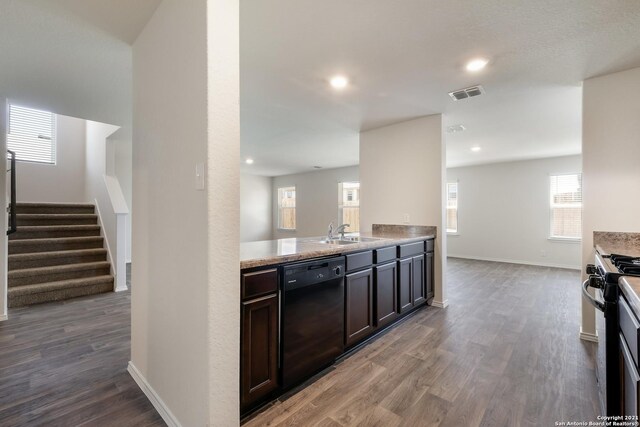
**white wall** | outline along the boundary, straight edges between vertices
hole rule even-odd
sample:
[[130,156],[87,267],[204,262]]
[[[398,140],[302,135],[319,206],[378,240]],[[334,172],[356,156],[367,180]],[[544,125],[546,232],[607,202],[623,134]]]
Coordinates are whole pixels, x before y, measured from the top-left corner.
[[132,139],[130,133],[121,127],[107,142],[112,158],[112,168],[107,167],[108,173],[116,177],[119,184],[129,211],[129,213],[126,217],[126,240],[125,245],[126,257],[126,262],[131,262],[131,216],[133,200],[132,199]]
[[458,206],[458,235],[448,235],[447,246],[449,256],[571,268],[581,268],[581,246],[579,242],[549,240],[550,228],[549,193],[549,175],[581,172],[581,156],[566,156],[546,159],[498,163],[447,169],[447,182],[458,182],[459,199]]
[[[0,241],[0,321],[7,319],[7,260],[8,250],[7,245],[8,239],[6,233],[2,231]],[[0,152],[6,153],[6,140],[8,112],[7,101],[4,97],[0,96]],[[0,191],[0,206],[7,207],[7,191]],[[2,173],[0,176],[0,188],[7,189],[7,180],[8,174]],[[7,212],[4,208],[0,210],[0,220],[6,227],[7,221]]]
[[[593,262],[594,257],[593,242],[593,231],[640,232],[640,200],[636,197],[629,197],[629,192],[634,193],[636,188],[640,188],[640,168],[638,164],[640,157],[640,67],[630,70],[585,80],[583,88],[583,193],[584,201],[582,266]],[[594,309],[583,300],[582,304],[583,316],[582,331],[587,334],[595,333]]]
[[436,226],[438,235],[436,240],[434,304],[442,307],[447,305],[444,272],[446,268],[446,239],[443,235],[444,225],[444,216],[445,148],[442,132],[442,115],[432,115],[364,132],[360,136],[361,230],[371,230],[372,224],[400,224],[407,223],[418,225]]
[[245,174],[241,174],[240,181],[240,241],[244,242],[264,240],[270,240],[272,237],[272,178],[269,177]]
[[[340,224],[338,208],[339,197],[338,186],[339,182],[359,181],[359,169],[357,165],[349,167],[321,170],[305,173],[273,177],[273,238],[322,236],[326,235],[329,223],[332,222],[336,225]],[[277,200],[279,187],[296,186],[296,230],[278,230],[278,205]]]
[[[135,208],[133,213],[132,314],[132,349],[130,371],[139,382],[153,390],[152,399],[168,421],[186,426],[220,425],[233,426],[239,423],[239,234],[239,133],[238,6],[236,0],[163,0],[133,46],[134,112],[133,143],[133,189]],[[196,189],[195,165],[207,164],[205,192]]]
[[27,162],[17,162],[17,197],[19,202],[85,203],[85,120],[61,115],[56,116],[56,165]]

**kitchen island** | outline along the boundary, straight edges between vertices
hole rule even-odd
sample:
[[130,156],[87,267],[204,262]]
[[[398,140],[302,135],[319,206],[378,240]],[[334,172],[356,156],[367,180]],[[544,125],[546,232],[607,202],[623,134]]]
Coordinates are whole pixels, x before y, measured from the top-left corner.
[[240,384],[241,412],[245,414],[302,382],[350,352],[355,351],[373,337],[416,310],[426,306],[433,294],[434,244],[437,228],[428,226],[374,225],[371,232],[329,240],[325,237],[297,238],[241,243],[241,313]]

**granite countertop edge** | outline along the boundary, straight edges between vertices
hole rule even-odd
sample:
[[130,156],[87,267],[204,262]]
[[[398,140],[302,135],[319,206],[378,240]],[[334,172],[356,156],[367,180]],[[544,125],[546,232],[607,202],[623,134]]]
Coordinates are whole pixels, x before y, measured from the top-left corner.
[[640,318],[640,278],[636,277],[623,276],[619,280],[618,284],[628,303],[630,307],[634,312],[636,316]]
[[361,236],[366,237],[375,237],[379,240],[355,243],[350,245],[334,246],[313,242],[318,238],[300,238],[294,239],[298,242],[306,244],[307,248],[299,252],[285,255],[270,255],[266,257],[251,258],[245,259],[240,261],[240,270],[260,267],[264,267],[276,265],[284,263],[300,261],[334,255],[340,255],[391,246],[437,238],[435,234],[430,234],[406,236],[393,236],[383,237],[379,235],[372,236],[368,233]]

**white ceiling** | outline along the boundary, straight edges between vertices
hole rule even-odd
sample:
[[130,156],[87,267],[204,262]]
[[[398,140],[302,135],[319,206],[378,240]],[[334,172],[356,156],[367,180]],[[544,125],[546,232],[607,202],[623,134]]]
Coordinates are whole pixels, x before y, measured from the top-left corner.
[[158,6],[159,0],[0,0],[0,94],[19,104],[46,109],[61,114],[125,126],[131,123],[132,82],[131,44]]
[[[400,2],[376,0],[275,0],[271,1],[243,0],[241,6],[241,100],[242,156],[255,158],[254,165],[243,165],[243,171],[262,175],[278,175],[312,170],[314,164],[328,168],[358,164],[358,132],[425,115],[444,113],[444,125],[465,124],[467,131],[446,135],[448,166],[573,154],[580,153],[581,123],[581,81],[588,77],[640,66],[640,3],[636,0],[603,1],[599,0],[540,0],[534,1],[488,0],[478,1],[404,0]],[[481,83],[487,94],[477,98],[454,103],[446,92]],[[342,94],[330,91],[325,80],[336,72],[349,75],[354,85]],[[466,61],[479,55],[492,60],[488,67],[476,75],[463,70]],[[470,147],[477,144],[483,150],[472,154]]]

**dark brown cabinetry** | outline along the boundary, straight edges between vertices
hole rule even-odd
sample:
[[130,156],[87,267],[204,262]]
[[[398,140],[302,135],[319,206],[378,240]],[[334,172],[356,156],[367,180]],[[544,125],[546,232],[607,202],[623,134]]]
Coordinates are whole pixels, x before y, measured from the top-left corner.
[[413,273],[412,277],[413,305],[415,306],[422,303],[426,301],[426,284],[425,280],[426,278],[425,255],[424,254],[412,257],[412,269]]
[[277,287],[277,269],[268,270],[243,274],[241,284],[243,300],[241,304],[241,361],[240,365],[241,405],[243,410],[262,399],[267,397],[278,388],[278,319],[279,313]]
[[427,299],[434,297],[434,252],[429,252],[425,254],[425,281],[426,295]]
[[397,316],[397,263],[395,261],[380,265],[374,267],[374,273],[375,319],[376,327],[382,327],[393,321]]
[[398,312],[402,314],[411,309],[413,305],[412,286],[413,269],[411,257],[398,261]]
[[621,378],[621,392],[622,414],[626,416],[638,416],[638,410],[639,404],[638,400],[639,396],[640,375],[638,374],[638,370],[629,348],[625,340],[624,336],[620,333],[620,356]]
[[345,304],[345,346],[350,346],[358,342],[372,333],[374,328],[373,319],[373,268],[368,269],[355,273],[349,274],[345,276],[345,291],[346,295]]

